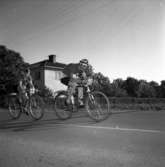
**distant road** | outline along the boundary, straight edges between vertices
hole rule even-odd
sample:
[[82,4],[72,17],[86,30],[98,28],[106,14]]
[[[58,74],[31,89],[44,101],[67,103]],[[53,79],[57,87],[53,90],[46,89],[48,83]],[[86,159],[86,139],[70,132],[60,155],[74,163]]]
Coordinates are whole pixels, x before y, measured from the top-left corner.
[[165,112],[161,111],[157,112],[142,111],[132,112],[114,112],[109,119],[99,123],[95,123],[83,113],[76,113],[70,120],[64,121],[58,120],[52,112],[47,112],[42,120],[34,122],[28,117],[24,115],[18,120],[11,120],[7,113],[7,110],[0,109],[0,167],[69,167],[144,167],[163,167],[165,163]]

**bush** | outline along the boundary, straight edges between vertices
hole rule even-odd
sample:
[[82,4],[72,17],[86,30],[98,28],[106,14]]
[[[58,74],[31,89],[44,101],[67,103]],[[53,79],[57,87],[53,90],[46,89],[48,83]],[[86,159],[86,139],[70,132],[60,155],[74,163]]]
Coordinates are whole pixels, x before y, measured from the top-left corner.
[[39,94],[43,99],[46,104],[50,104],[51,105],[54,99],[54,95],[52,90],[46,87],[42,87],[44,88],[40,89]]
[[4,95],[2,96],[1,94],[0,99],[0,107],[7,108],[8,104],[8,99],[6,95]]
[[161,110],[165,110],[165,98],[139,98],[123,97],[119,98],[115,97],[111,98],[109,98],[110,103],[112,108],[118,109],[122,109],[139,110],[154,110],[158,111]]

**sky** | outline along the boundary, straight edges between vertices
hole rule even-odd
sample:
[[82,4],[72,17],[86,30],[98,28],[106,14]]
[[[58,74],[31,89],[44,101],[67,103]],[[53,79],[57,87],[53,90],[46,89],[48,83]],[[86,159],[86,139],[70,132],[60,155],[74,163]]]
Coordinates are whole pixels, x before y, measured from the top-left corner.
[[30,63],[34,63],[48,58],[48,55],[53,54],[57,55],[57,61],[64,63],[75,63],[83,58],[87,58],[93,67],[95,72],[100,72],[106,76],[112,81],[118,78],[126,79],[128,77],[133,77],[137,79],[143,79],[149,81],[153,81],[159,82],[165,79],[165,0],[46,0],[0,0],[0,45],[5,45],[9,48],[19,52],[26,62]]

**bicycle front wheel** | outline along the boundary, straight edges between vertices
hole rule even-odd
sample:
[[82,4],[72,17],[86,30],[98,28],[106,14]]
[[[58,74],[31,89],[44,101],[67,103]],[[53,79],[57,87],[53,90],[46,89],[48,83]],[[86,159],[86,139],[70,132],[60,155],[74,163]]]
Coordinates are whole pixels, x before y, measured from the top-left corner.
[[19,101],[17,96],[10,96],[8,100],[8,105],[9,115],[10,115],[12,119],[18,119],[20,117],[21,113],[21,109]]
[[68,106],[66,102],[67,98],[67,96],[68,96],[66,91],[61,91],[63,92],[59,92],[55,98],[55,106],[54,104],[55,112],[57,117],[62,120],[66,120],[72,117],[72,113]]
[[29,100],[30,100],[29,103],[30,101],[29,108],[29,112],[31,116],[34,120],[38,120],[42,118],[44,114],[45,110],[44,102],[43,102],[42,98],[38,95],[32,95]]
[[87,113],[88,113],[89,117],[97,122],[104,120],[108,118],[110,114],[110,106],[108,97],[103,93],[98,91],[95,91],[90,93],[86,100],[86,105],[85,105]]

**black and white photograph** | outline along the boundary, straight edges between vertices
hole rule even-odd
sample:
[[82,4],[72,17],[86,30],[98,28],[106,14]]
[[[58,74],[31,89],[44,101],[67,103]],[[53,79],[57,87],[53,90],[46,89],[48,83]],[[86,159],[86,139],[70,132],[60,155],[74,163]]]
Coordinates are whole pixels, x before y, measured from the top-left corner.
[[0,0],[0,167],[161,167],[165,166],[165,0],[159,0]]

